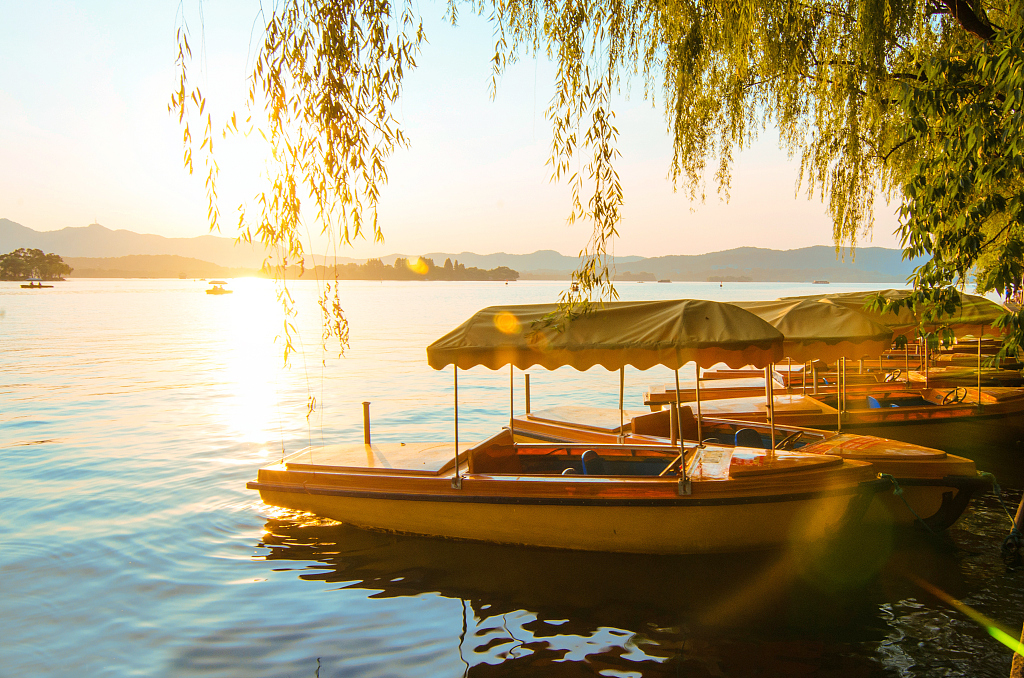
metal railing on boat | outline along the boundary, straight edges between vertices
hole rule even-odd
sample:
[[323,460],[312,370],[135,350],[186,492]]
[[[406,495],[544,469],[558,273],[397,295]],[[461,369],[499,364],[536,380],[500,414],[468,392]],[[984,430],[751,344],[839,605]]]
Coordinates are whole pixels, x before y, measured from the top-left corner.
[[[645,451],[670,452],[678,454],[681,447],[662,444],[637,445],[626,443],[564,443],[560,442],[544,443],[523,443],[518,442],[514,443],[515,448],[534,449],[595,449]],[[692,448],[683,448],[687,450],[696,449],[696,445]]]

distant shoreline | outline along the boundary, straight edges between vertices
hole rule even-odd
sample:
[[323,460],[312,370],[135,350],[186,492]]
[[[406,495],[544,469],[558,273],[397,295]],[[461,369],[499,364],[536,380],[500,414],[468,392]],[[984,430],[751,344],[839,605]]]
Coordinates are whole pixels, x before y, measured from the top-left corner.
[[[40,232],[0,217],[0,252],[23,248],[36,248],[57,254],[74,269],[73,278],[99,278],[144,279],[267,277],[259,271],[263,251],[234,243],[233,239],[209,235],[192,238],[167,238],[122,230],[114,231],[99,225]],[[828,246],[813,246],[787,250],[741,247],[695,255],[670,254],[651,257],[629,256],[610,257],[608,261],[615,282],[668,280],[695,282],[721,281],[726,282],[805,282],[824,279],[834,283],[905,284],[918,261],[903,261],[903,250],[875,247],[859,247],[853,252]],[[568,281],[580,259],[551,250],[538,250],[530,254],[420,253],[420,259],[441,263],[448,259],[482,271],[503,267],[517,272],[521,280]],[[397,260],[416,260],[413,255],[393,254],[377,259],[385,266],[393,267]],[[367,266],[368,260],[337,257],[339,268]],[[382,279],[377,275],[342,275],[340,279]],[[333,264],[336,259],[314,256],[317,265]]]

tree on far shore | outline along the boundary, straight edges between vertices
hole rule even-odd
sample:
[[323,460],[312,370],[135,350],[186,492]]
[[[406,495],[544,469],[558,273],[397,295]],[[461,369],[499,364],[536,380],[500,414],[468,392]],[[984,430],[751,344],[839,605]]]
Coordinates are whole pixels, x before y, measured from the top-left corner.
[[71,273],[73,269],[65,263],[59,255],[52,253],[44,254],[40,249],[32,249],[21,248],[4,255],[0,255],[0,280],[23,280],[34,277],[44,280],[63,280],[63,276]]
[[450,258],[439,268],[430,257],[417,257],[411,260],[399,256],[391,266],[382,263],[380,259],[370,259],[364,264],[348,263],[331,268],[316,267],[325,274],[331,275],[340,280],[418,280],[481,281],[518,280],[519,272],[507,267],[501,266],[491,269],[481,269],[474,267],[467,267],[456,260],[453,264]]

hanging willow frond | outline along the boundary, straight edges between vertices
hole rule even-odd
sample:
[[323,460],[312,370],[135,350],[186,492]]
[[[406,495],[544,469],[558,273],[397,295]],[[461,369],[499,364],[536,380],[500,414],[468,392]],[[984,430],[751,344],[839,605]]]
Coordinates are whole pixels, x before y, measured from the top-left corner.
[[[988,3],[942,0],[943,12],[919,0],[517,0],[448,0],[446,16],[456,23],[460,7],[489,16],[495,28],[494,78],[523,54],[549,57],[556,65],[555,92],[546,114],[553,128],[550,163],[553,180],[566,180],[571,187],[570,223],[586,222],[591,230],[571,287],[560,298],[566,310],[583,309],[593,300],[615,298],[608,257],[626,197],[614,167],[618,154],[613,102],[630,79],[640,79],[645,97],[660,91],[674,151],[668,175],[693,198],[706,197],[705,176],[711,167],[718,193],[729,197],[733,158],[770,125],[779,129],[781,146],[801,160],[797,186],[828,203],[837,253],[873,228],[875,197],[900,195],[922,152],[922,138],[907,135],[906,121],[913,115],[898,92],[924,85],[921,67],[928,59],[972,52],[1004,29],[1019,28],[1022,16],[1016,0],[995,0]],[[424,38],[417,5],[376,0],[288,0],[270,14],[251,79],[248,106],[273,151],[270,182],[240,216],[240,237],[276,251],[279,264],[303,261],[304,213],[338,244],[368,233],[381,240],[377,209],[390,155],[407,140],[392,111]],[[193,171],[190,115],[204,115],[205,99],[186,77],[191,53],[186,26],[178,32],[180,79],[169,106],[183,123],[184,166]],[[218,224],[215,162],[206,162],[211,226]],[[334,285],[334,299],[321,298],[326,321],[344,322]],[[208,112],[200,151],[213,158],[212,130]],[[338,323],[324,336],[346,341],[346,327]]]

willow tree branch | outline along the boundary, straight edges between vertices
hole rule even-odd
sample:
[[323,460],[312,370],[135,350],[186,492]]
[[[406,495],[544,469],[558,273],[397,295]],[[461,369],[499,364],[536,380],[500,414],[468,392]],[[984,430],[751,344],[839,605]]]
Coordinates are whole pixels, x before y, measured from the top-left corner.
[[956,19],[966,31],[987,42],[991,42],[995,36],[995,31],[983,16],[975,12],[966,0],[940,0],[948,9],[949,15]]

